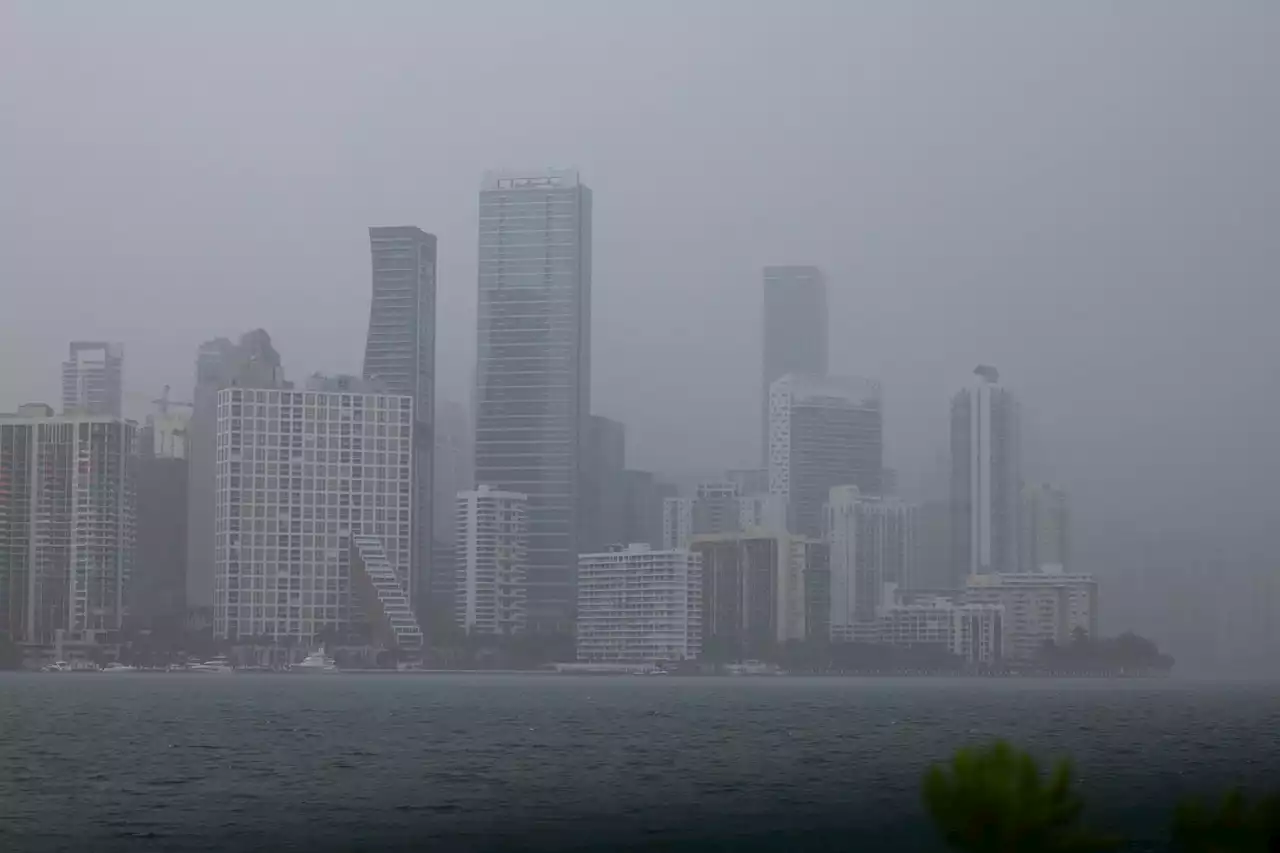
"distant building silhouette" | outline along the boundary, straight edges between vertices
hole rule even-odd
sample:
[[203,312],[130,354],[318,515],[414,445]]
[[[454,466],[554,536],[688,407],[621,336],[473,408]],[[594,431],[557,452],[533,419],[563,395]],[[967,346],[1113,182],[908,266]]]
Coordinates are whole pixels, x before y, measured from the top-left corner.
[[763,305],[761,401],[761,458],[764,465],[768,465],[769,387],[775,381],[789,372],[821,377],[828,373],[828,310],[825,275],[815,266],[770,266],[763,269]]
[[123,417],[123,345],[116,343],[75,341],[70,344],[69,358],[62,366],[62,407],[65,415]]

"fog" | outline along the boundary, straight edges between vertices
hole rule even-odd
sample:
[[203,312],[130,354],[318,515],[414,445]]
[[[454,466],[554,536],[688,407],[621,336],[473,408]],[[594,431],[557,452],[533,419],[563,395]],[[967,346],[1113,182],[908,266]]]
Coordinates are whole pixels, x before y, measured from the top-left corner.
[[1003,4],[648,2],[564,2],[4,3],[0,24],[0,411],[34,399],[56,402],[59,363],[73,337],[124,342],[129,409],[139,417],[164,383],[188,394],[198,343],[260,326],[269,330],[293,380],[317,370],[359,372],[369,295],[368,225],[413,223],[440,236],[438,373],[441,398],[466,401],[475,351],[476,207],[481,172],[497,166],[576,166],[595,193],[593,410],[627,423],[629,465],[672,473],[751,465],[758,455],[761,266],[816,263],[829,277],[833,372],[870,376],[885,384],[889,456],[908,495],[922,491],[945,456],[948,399],[976,363],[995,364],[1029,409],[1029,471],[1071,490],[1078,565],[1103,577],[1103,625],[1148,631],[1186,662],[1219,663],[1280,646],[1280,576],[1272,527],[1280,517],[1280,337],[1274,333],[1280,310],[1280,94],[1280,7],[1264,3]]

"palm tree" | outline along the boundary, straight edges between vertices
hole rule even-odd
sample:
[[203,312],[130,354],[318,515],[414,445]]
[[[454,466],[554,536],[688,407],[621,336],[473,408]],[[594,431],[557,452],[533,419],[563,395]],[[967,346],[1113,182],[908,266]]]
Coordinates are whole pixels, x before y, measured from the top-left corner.
[[1080,826],[1083,802],[1071,789],[1072,766],[1068,760],[1058,761],[1048,779],[1043,778],[1033,758],[1000,740],[987,748],[961,749],[947,766],[935,764],[925,777],[923,792],[925,804],[936,826],[952,849],[974,853],[1082,853],[1111,850],[1118,846],[1115,840],[1088,832]]
[[1181,804],[1175,815],[1173,831],[1174,848],[1189,853],[1270,853],[1280,849],[1280,794],[1265,797],[1251,804],[1240,789],[1234,789],[1225,796],[1216,809],[1201,802],[1191,801]]

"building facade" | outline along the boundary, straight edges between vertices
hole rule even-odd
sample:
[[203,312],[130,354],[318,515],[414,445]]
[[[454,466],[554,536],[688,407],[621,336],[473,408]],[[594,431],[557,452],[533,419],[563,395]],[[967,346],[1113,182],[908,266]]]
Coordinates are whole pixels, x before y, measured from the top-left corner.
[[1068,496],[1064,490],[1046,483],[1025,486],[1022,490],[1019,543],[1021,551],[1020,569],[1024,572],[1045,572],[1070,573],[1070,514]]
[[372,285],[369,318],[362,374],[366,380],[375,382],[388,393],[410,397],[414,400],[413,511],[412,596],[413,606],[420,622],[433,618],[451,619],[452,603],[445,594],[453,578],[453,566],[442,567],[439,595],[433,596],[431,561],[433,518],[432,512],[435,409],[436,266],[437,238],[412,225],[369,228]]
[[827,556],[809,547],[813,540],[786,534],[735,533],[694,538],[690,549],[702,559],[703,648],[716,660],[767,659],[778,644],[793,640],[803,640],[807,637],[806,614],[812,593],[806,586],[807,559],[812,558],[826,562]]
[[625,536],[625,485],[623,474],[625,467],[625,426],[621,422],[593,414],[589,422],[580,471],[581,480],[580,497],[580,546],[584,551],[594,553],[603,552],[611,546],[623,543]]
[[864,495],[854,486],[839,486],[831,489],[825,511],[825,536],[831,547],[830,639],[839,642],[855,641],[861,636],[860,627],[874,622],[886,599],[886,587],[905,587],[914,570],[917,532],[917,506],[897,500]]
[[136,494],[137,509],[135,570],[131,581],[129,608],[133,622],[141,626],[175,632],[185,619],[188,541],[187,532],[188,521],[189,461],[186,457],[186,428],[189,418],[186,413],[163,410],[147,418],[146,426],[139,432],[139,455]]
[[244,334],[236,344],[225,338],[214,339],[201,345],[197,353],[192,415],[187,430],[188,483],[187,564],[186,600],[189,607],[206,611],[213,607],[216,570],[215,565],[215,535],[218,405],[218,392],[227,387],[282,388],[285,384],[281,361],[266,330],[258,329]]
[[62,364],[62,402],[64,415],[103,416],[121,418],[123,414],[123,345],[116,343],[75,341],[70,344],[69,359]]
[[579,468],[590,411],[592,193],[572,169],[532,172],[489,172],[480,191],[478,285],[475,474],[477,481],[528,495],[528,618],[531,631],[568,632],[573,624],[579,529]]
[[527,496],[482,485],[476,489],[460,492],[457,496],[457,517],[456,624],[468,635],[512,635],[523,633],[526,626]]
[[902,648],[933,648],[959,657],[966,665],[989,666],[998,664],[1003,658],[1003,607],[998,604],[958,604],[942,596],[907,604],[894,604],[883,609],[877,617],[875,642]]
[[1084,630],[1092,638],[1097,638],[1098,602],[1098,585],[1094,576],[1082,574],[1036,573],[983,574],[969,577],[963,596],[964,603],[1000,605],[1003,609],[1003,645],[1007,658],[1032,660],[1039,656],[1046,642],[1067,645],[1076,629]]
[[823,378],[788,373],[770,385],[769,438],[769,467],[770,493],[779,496],[787,504],[790,531],[812,537],[822,536],[825,505],[834,486],[855,485],[866,495],[881,495],[883,464],[883,418],[880,385],[865,379],[827,377]]
[[697,659],[701,655],[702,585],[700,556],[685,550],[651,550],[647,544],[637,543],[602,553],[581,555],[579,561],[577,651],[578,661],[646,664]]
[[967,577],[978,574],[1015,572],[1018,566],[1018,515],[1020,499],[1020,466],[1019,407],[1013,394],[999,384],[998,373],[994,367],[980,366],[975,371],[976,381],[953,398],[951,409],[951,522],[953,584],[957,589],[963,586]]
[[662,509],[662,538],[660,547],[664,550],[688,550],[692,541],[693,531],[692,499],[680,497],[668,497],[663,500]]
[[762,458],[767,468],[769,456],[770,385],[789,372],[823,378],[828,373],[828,319],[826,281],[821,270],[813,266],[769,266],[763,270],[762,389],[761,421],[762,443]]
[[[241,388],[222,389],[217,395],[214,632],[218,638],[263,637],[290,641],[302,649],[324,634],[372,638],[369,614],[383,601],[395,602],[384,577],[389,569],[401,586],[400,597],[412,594],[413,398],[403,395]],[[360,601],[358,586],[378,591],[378,601]],[[401,620],[404,614],[384,614],[387,620]],[[378,577],[359,576],[366,566]]]
[[136,491],[137,439],[135,423],[111,417],[54,416],[48,406],[29,406],[15,415],[0,416],[0,632],[21,643],[50,644],[64,640],[87,643],[116,643],[128,611],[129,586],[136,558]]

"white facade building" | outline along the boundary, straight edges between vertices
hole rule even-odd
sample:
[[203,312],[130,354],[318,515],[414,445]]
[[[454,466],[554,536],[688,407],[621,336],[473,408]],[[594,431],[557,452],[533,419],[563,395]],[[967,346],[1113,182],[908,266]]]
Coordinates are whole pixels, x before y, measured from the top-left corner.
[[[277,640],[290,637],[302,647],[327,629],[342,634],[369,622],[376,602],[358,600],[357,586],[378,586],[378,601],[391,601],[383,578],[389,565],[406,594],[411,596],[413,398],[387,394],[229,388],[217,393],[214,629],[217,637],[271,636]],[[376,537],[382,548],[356,548],[356,537]],[[367,563],[378,568],[377,579],[353,577]]]
[[1094,576],[1084,574],[1010,573],[970,576],[964,595],[965,602],[976,604],[997,604],[1003,606],[1003,643],[1006,656],[1025,660],[1037,657],[1047,640],[1061,645],[1068,643],[1075,629],[1083,629],[1091,637],[1097,638],[1097,612],[1098,586]]
[[887,586],[902,587],[909,585],[915,566],[918,509],[915,505],[892,499],[863,495],[856,486],[839,486],[831,489],[825,511],[825,534],[830,546],[830,638],[837,642],[855,642],[863,635],[859,628],[873,622],[885,600]]
[[457,493],[457,573],[455,587],[456,622],[467,634],[510,635],[522,632],[526,626],[526,569],[528,528],[526,495],[481,485],[478,489]]
[[702,579],[700,555],[684,550],[651,550],[646,544],[633,544],[622,550],[579,556],[578,588],[577,653],[578,661],[595,662],[652,663],[695,659],[700,655],[702,636]]
[[744,531],[756,530],[782,532],[787,530],[787,506],[784,498],[780,495],[766,493],[740,496],[738,500],[739,528]]
[[966,576],[990,573],[1015,572],[1019,566],[1018,517],[1020,498],[1020,415],[1017,400],[1011,392],[999,384],[998,373],[994,367],[980,366],[974,371],[977,378],[972,386],[961,391],[953,398],[951,416],[951,443],[952,565],[960,576],[953,579],[958,587],[964,584]]
[[910,604],[898,604],[884,608],[876,619],[877,642],[900,647],[931,646],[945,650],[961,658],[969,665],[991,665],[999,662],[1003,656],[1002,631],[1003,607],[997,604],[958,604],[946,598],[936,597]]

